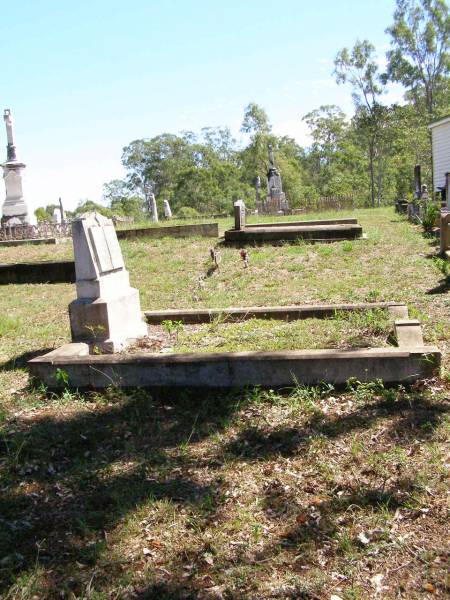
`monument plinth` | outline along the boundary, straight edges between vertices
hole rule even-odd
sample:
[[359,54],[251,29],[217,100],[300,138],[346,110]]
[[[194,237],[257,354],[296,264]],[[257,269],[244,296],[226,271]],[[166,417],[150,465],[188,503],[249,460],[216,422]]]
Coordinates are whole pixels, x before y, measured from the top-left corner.
[[147,334],[147,327],[142,320],[138,290],[130,286],[128,272],[125,267],[120,247],[112,221],[97,213],[87,213],[72,222],[72,228],[75,262],[77,299],[69,305],[69,313],[73,342],[87,342],[91,346],[105,352],[116,352],[122,350],[130,343]]
[[6,191],[6,197],[2,209],[2,216],[1,220],[2,224],[8,223],[12,218],[19,219],[22,224],[29,224],[30,220],[27,207],[23,197],[22,182],[22,171],[26,165],[17,159],[16,149],[13,136],[13,121],[10,109],[5,109],[4,114],[7,136],[7,161],[1,165],[3,168],[3,175]]

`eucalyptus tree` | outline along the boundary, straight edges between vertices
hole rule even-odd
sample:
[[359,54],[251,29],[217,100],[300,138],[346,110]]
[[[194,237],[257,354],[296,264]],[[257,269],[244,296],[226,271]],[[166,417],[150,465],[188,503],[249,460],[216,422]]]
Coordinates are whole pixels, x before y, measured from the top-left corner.
[[435,116],[437,109],[448,110],[449,105],[450,43],[450,21],[449,8],[445,0],[397,0],[393,24],[385,30],[391,37],[391,50],[387,52],[388,63],[385,78],[403,85],[419,109],[423,108],[429,120]]
[[[375,59],[375,47],[367,40],[360,41],[358,40],[350,51],[346,47],[337,54],[334,63],[334,73],[338,84],[349,83],[352,89],[352,97],[356,108],[355,117],[355,122],[361,135],[360,139],[365,146],[368,154],[370,177],[370,186],[371,204],[375,207],[375,160],[381,161],[381,146],[379,139],[383,130],[383,121],[385,113],[380,101],[381,96],[384,90],[377,63]],[[379,185],[378,205],[381,201],[381,190]]]

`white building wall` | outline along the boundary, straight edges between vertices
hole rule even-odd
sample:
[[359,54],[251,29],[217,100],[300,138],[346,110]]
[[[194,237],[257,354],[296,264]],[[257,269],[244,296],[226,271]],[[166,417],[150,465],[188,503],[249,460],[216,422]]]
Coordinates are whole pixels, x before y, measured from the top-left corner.
[[433,174],[435,190],[445,186],[445,173],[450,171],[450,119],[445,122],[432,127],[432,142],[433,164]]

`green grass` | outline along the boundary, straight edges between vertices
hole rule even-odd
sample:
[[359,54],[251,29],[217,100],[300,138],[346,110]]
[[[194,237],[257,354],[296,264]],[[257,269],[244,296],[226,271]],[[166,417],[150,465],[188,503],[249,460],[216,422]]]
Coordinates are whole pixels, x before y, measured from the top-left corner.
[[185,326],[179,328],[177,334],[172,335],[174,352],[264,351],[324,348],[372,347],[386,346],[392,326],[384,310],[372,310],[365,313],[347,313],[337,314],[334,318],[298,320],[292,322],[252,319],[236,323],[227,323],[218,319],[209,324],[201,326]]
[[[201,599],[330,598],[333,594],[343,599],[376,597],[375,575],[382,574],[382,598],[422,598],[431,585],[434,598],[448,595],[446,564],[446,524],[449,385],[446,379],[422,382],[411,389],[385,387],[381,381],[363,384],[353,381],[340,392],[326,385],[278,391],[255,388],[216,393],[108,389],[102,393],[83,393],[65,389],[60,395],[30,385],[25,361],[34,353],[70,340],[67,305],[75,296],[74,285],[54,284],[0,286],[0,597],[10,600],[81,599]],[[203,238],[121,241],[132,284],[139,289],[144,309],[304,304],[390,300],[408,303],[411,316],[421,317],[426,340],[438,343],[444,353],[444,374],[449,372],[448,351],[450,306],[445,267],[431,258],[436,248],[414,227],[388,209],[354,211],[369,239],[323,245],[300,244],[250,248],[250,267],[245,270],[236,249],[222,247],[220,270],[210,274],[209,250],[214,240]],[[358,314],[339,314],[333,319],[287,322],[254,320],[228,324],[219,319],[201,327],[164,326],[175,347],[182,350],[265,349],[387,343],[392,324],[381,310]],[[54,247],[0,248],[0,262],[71,257],[70,243]],[[220,223],[222,232],[231,219]]]

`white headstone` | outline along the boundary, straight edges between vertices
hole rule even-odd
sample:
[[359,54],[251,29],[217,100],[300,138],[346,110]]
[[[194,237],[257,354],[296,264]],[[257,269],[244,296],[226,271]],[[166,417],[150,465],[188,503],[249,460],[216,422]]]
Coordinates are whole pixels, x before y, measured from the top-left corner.
[[167,199],[165,199],[163,200],[164,208],[164,215],[166,219],[168,219],[172,218],[172,213],[169,202]]
[[55,223],[61,223],[61,212],[59,208],[55,208],[53,212],[52,218]]
[[73,342],[83,341],[103,351],[114,352],[121,350],[132,341],[147,335],[147,327],[142,320],[138,290],[129,285],[129,275],[125,267],[122,254],[115,230],[111,220],[97,213],[87,213],[74,220],[72,224],[72,232],[75,260],[77,299],[69,305],[69,311]]
[[158,216],[157,206],[155,196],[153,193],[150,196],[150,202],[151,208],[152,220],[153,222],[157,222],[159,221]]
[[237,200],[234,204],[234,212],[235,226],[235,230],[242,230],[245,226],[246,211],[245,206],[243,200]]

